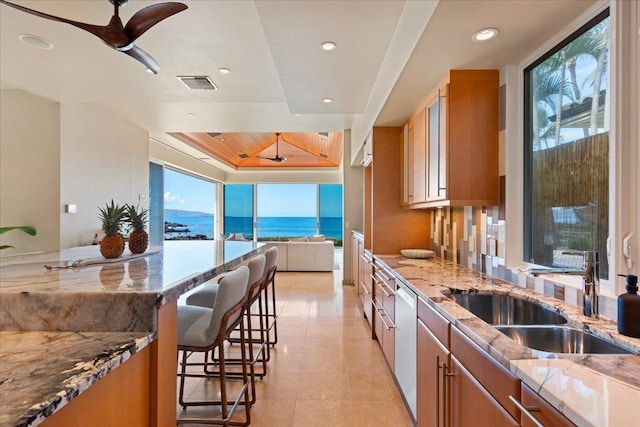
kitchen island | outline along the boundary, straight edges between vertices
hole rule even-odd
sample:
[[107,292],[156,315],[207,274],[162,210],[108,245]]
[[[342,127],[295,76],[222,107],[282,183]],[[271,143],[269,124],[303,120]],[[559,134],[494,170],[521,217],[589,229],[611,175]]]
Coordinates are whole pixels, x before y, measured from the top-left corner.
[[90,425],[115,425],[143,425],[174,426],[176,417],[177,317],[177,300],[182,294],[236,266],[263,250],[263,244],[237,241],[166,241],[162,246],[152,247],[142,256],[133,257],[127,252],[114,263],[101,258],[98,246],[79,247],[50,253],[28,254],[2,258],[0,264],[0,425],[88,425],[86,419],[77,418],[79,412],[92,418]]

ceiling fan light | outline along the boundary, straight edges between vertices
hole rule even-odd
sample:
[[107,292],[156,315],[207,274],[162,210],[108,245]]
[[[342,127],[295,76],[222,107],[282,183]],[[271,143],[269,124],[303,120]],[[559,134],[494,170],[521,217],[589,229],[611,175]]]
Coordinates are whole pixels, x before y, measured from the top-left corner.
[[52,43],[44,38],[39,36],[28,34],[22,34],[18,36],[18,37],[22,43],[28,46],[35,48],[42,49],[47,49],[45,50],[51,49],[54,47]]

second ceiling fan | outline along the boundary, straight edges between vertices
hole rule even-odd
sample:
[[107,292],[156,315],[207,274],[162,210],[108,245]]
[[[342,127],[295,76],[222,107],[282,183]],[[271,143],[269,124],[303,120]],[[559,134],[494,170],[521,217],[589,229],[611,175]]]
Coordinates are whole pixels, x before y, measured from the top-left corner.
[[276,138],[276,153],[275,157],[265,157],[257,156],[260,158],[270,160],[278,163],[283,162],[287,160],[287,157],[280,156],[279,153],[279,140],[281,133],[277,132],[276,134],[275,132]]

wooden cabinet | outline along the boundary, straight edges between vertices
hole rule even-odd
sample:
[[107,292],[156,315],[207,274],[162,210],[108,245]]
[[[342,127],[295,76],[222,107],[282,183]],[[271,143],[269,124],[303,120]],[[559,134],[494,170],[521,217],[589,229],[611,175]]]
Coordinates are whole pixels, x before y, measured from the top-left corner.
[[520,425],[493,397],[474,376],[455,356],[451,356],[451,387],[450,425],[454,427],[468,427],[481,425],[486,426],[516,426]]
[[407,182],[407,198],[406,203],[410,204],[426,202],[427,198],[427,161],[426,128],[426,110],[422,109],[411,118],[407,125],[407,168],[405,175]]
[[[413,200],[407,200],[410,208],[423,208],[447,206],[466,206],[495,205],[499,203],[498,132],[499,70],[451,70],[420,103],[408,123],[408,150],[403,167],[405,177],[413,182],[407,182],[405,186],[413,191]],[[424,162],[426,166],[425,173],[415,168]],[[421,145],[420,135],[424,135],[424,151]],[[421,129],[417,122],[424,123],[424,134]],[[422,197],[421,188],[425,188],[425,197]]]
[[372,277],[374,286],[374,297],[373,302],[375,313],[374,331],[376,337],[380,344],[387,362],[392,372],[395,368],[395,279],[392,274],[385,269],[380,263],[374,260]]
[[447,146],[447,121],[446,106],[448,85],[437,89],[425,110],[428,133],[426,139],[428,163],[427,190],[426,201],[443,200],[446,198]]
[[[452,327],[450,337],[451,340],[450,351],[457,359],[471,374],[495,400],[499,406],[503,407],[514,420],[520,420],[520,412],[514,403],[510,400],[509,395],[520,401],[520,380],[516,377],[486,352],[473,342],[463,333],[458,328]],[[455,401],[455,396],[452,395],[452,406]],[[458,404],[464,407],[465,402],[463,401]]]
[[361,300],[363,307],[363,312],[370,325],[373,326],[373,291],[371,275],[372,275],[372,257],[370,251],[364,250],[361,257],[363,261],[361,274],[359,275],[360,285]]
[[417,425],[421,427],[444,426],[448,424],[447,395],[446,383],[447,379],[445,375],[448,371],[450,364],[448,349],[436,338],[422,321],[418,318],[417,335],[417,350],[418,354],[417,375]]
[[566,427],[575,426],[572,422],[475,343],[419,296],[417,307],[417,427],[441,426],[474,427],[478,425],[497,426],[536,426],[531,417],[546,427]]
[[522,415],[521,422],[521,427],[535,427],[534,422],[529,418],[532,417],[546,427],[557,427],[576,426],[572,422],[524,383],[521,383],[521,403],[529,414],[528,415],[523,411],[521,411]]

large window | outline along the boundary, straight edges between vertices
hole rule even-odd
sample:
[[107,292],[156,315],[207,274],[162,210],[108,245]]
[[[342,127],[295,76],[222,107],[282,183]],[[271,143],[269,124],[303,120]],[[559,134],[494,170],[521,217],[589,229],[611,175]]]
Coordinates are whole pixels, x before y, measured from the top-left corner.
[[525,259],[536,264],[554,267],[581,268],[582,262],[581,251],[594,250],[600,252],[601,277],[607,278],[606,242],[609,231],[609,53],[609,14],[607,10],[591,21],[526,69],[524,73],[525,89]]
[[296,237],[302,237],[317,234],[317,184],[257,184],[257,233],[259,238]]
[[[282,184],[263,183],[254,185],[248,184],[225,184],[224,189],[224,236],[241,233],[246,239],[254,239],[254,222],[256,227],[257,240],[287,240],[291,238],[304,237],[320,234],[336,239],[338,245],[342,245],[342,184],[306,184],[292,183]],[[254,220],[254,199],[255,201],[255,221]]]
[[320,234],[342,240],[342,221],[343,217],[342,208],[342,184],[321,184],[319,187],[319,230]]
[[250,240],[253,239],[253,226],[254,196],[253,192],[254,186],[251,184],[228,184],[224,186],[224,235],[229,236],[232,234],[240,234],[245,238]]
[[215,223],[214,218],[216,194],[216,185],[212,182],[170,169],[165,168],[164,177],[164,230],[165,240],[204,240],[215,239]]

